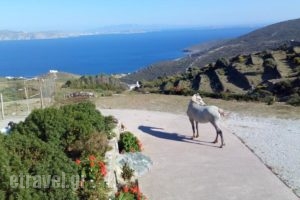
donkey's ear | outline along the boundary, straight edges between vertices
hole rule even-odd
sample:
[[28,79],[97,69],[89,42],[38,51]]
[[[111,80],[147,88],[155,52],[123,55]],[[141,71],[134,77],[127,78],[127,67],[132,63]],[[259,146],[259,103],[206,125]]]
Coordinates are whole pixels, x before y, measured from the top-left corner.
[[194,94],[191,99],[193,102],[197,102],[197,99],[196,94]]

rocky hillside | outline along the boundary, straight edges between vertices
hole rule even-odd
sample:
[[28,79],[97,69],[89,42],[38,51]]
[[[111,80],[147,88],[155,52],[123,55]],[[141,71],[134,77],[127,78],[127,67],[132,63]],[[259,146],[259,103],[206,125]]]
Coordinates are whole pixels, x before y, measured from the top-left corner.
[[203,48],[202,49],[200,45],[199,51],[179,60],[154,64],[146,68],[136,72],[128,76],[123,78],[123,81],[128,82],[134,82],[138,80],[152,80],[160,76],[171,75],[178,73],[183,72],[189,67],[203,67],[207,64],[213,62],[219,58],[224,57],[228,58],[240,54],[249,54],[255,52],[263,51],[269,49],[273,49],[278,47],[284,44],[288,44],[292,41],[300,41],[300,18],[295,20],[291,20],[278,23],[262,28],[240,37],[235,39],[223,42],[217,43],[215,45],[211,45],[210,48]]
[[294,42],[291,46],[284,45],[276,49],[249,54],[240,54],[229,59],[225,58],[221,58],[204,67],[189,67],[184,73],[171,76],[161,77],[152,81],[143,83],[144,90],[152,92],[160,92],[170,94],[190,94],[195,92],[199,92],[205,95],[230,99],[257,100],[262,100],[272,102],[276,100],[283,101],[288,101],[292,104],[300,104],[300,43]]

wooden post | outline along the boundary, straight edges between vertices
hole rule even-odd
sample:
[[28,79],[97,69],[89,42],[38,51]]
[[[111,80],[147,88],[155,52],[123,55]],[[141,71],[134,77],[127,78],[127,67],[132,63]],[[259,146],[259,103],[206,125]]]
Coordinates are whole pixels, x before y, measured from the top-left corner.
[[44,106],[43,95],[42,87],[42,83],[40,83],[44,80],[43,79],[39,79],[40,93],[41,109],[42,108],[43,110]]
[[2,117],[3,121],[5,117],[4,114],[4,110],[3,97],[2,93],[0,94],[1,108]]
[[27,89],[28,88],[24,87],[25,94],[27,109],[27,114],[31,113],[30,112],[29,106],[28,97]]
[[43,95],[42,90],[42,86],[40,86],[40,95],[41,107],[43,110],[44,106]]

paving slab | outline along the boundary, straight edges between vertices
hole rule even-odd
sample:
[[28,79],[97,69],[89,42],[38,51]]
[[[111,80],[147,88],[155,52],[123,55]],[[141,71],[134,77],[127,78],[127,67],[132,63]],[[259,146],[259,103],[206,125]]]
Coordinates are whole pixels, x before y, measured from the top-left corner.
[[150,200],[217,200],[221,199],[226,200],[295,200],[300,199],[279,179],[235,136],[224,126],[222,126],[226,146],[222,148],[218,148],[219,144],[211,144],[215,137],[215,129],[209,124],[199,124],[199,138],[191,140],[192,132],[187,116],[161,112],[137,110],[125,110],[101,109],[100,111],[105,115],[112,115],[125,125],[125,129],[132,132],[138,136],[142,142],[144,147],[144,154],[150,156],[153,162],[153,165],[149,172],[139,179],[141,189]]

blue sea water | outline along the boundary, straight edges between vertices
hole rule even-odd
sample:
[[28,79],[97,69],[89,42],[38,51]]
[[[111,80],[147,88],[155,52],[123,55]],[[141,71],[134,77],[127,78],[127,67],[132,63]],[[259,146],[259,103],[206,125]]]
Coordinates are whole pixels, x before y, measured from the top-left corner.
[[193,45],[209,41],[223,39],[233,38],[252,31],[255,28],[228,28],[224,29],[197,29],[175,30],[143,33],[127,34],[117,34],[105,35],[85,36],[73,38],[58,39],[40,40],[8,41],[0,41],[0,76],[19,76],[30,77],[46,73],[51,69],[66,72],[83,75],[90,74],[98,74],[103,73],[107,74],[116,73],[125,73],[132,72],[157,62],[179,58],[184,56],[183,49]]

